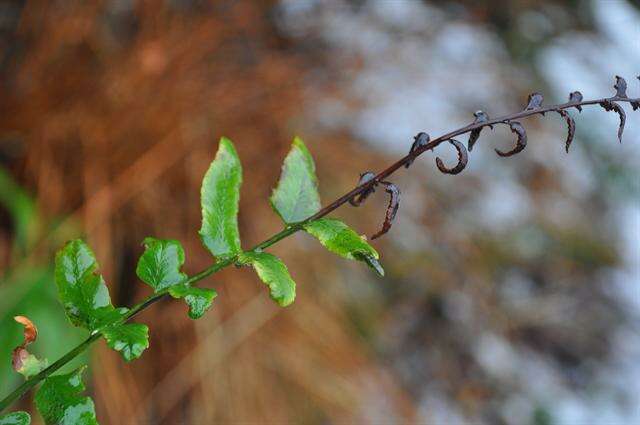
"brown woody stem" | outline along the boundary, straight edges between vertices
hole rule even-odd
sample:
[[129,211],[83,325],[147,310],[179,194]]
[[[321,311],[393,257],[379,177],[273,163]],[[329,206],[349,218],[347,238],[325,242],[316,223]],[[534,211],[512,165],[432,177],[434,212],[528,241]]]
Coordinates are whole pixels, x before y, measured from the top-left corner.
[[[371,187],[389,176],[406,164],[410,163],[423,153],[450,139],[477,129],[511,121],[551,111],[563,110],[578,106],[598,105],[603,102],[609,101],[624,102],[640,102],[640,98],[615,97],[553,105],[530,110],[526,110],[516,113],[465,126],[434,139],[405,156],[377,174],[374,178],[348,192],[305,220],[288,226],[280,232],[251,249],[264,249],[301,230],[304,224],[323,217],[327,215]],[[100,338],[101,334],[99,330],[93,333],[84,341],[72,349],[51,365],[27,380],[6,397],[0,401],[0,413],[16,400],[23,396],[29,390],[83,352],[94,342]],[[124,323],[153,304],[168,296],[168,291],[164,290],[149,297],[132,307],[120,321]],[[191,284],[201,280],[232,264],[237,260],[237,256],[217,262],[210,267],[188,278],[185,282]]]

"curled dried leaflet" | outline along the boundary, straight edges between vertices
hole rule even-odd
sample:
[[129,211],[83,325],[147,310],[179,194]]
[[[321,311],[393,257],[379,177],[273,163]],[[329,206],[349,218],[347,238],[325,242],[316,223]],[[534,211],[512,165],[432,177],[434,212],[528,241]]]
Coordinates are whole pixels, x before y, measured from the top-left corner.
[[[415,136],[408,154],[390,167],[376,175],[369,171],[361,175],[358,187],[345,198],[353,205],[358,207],[374,191],[377,184],[385,184],[390,197],[382,229],[371,238],[377,238],[388,231],[399,207],[399,191],[396,186],[383,180],[402,166],[408,169],[417,157],[428,150],[432,150],[441,143],[447,142],[454,146],[458,154],[458,163],[449,169],[440,158],[436,156],[436,166],[442,172],[448,174],[457,174],[463,171],[468,163],[468,154],[478,141],[482,130],[486,127],[492,129],[495,124],[507,125],[516,136],[515,146],[510,150],[505,152],[495,149],[496,153],[502,157],[510,157],[522,152],[526,148],[528,140],[526,129],[519,120],[534,115],[544,116],[546,112],[552,111],[557,113],[565,120],[567,127],[567,136],[565,140],[565,149],[567,153],[574,139],[576,130],[576,122],[567,110],[574,107],[581,113],[583,106],[599,105],[606,111],[616,112],[619,116],[618,139],[621,143],[626,119],[626,113],[618,102],[629,102],[634,111],[640,108],[640,99],[627,97],[627,80],[616,75],[614,85],[615,93],[613,97],[595,100],[585,101],[580,91],[571,92],[566,103],[544,107],[544,96],[536,91],[528,96],[526,106],[521,112],[493,119],[485,111],[479,110],[474,113],[474,120],[471,124],[432,140],[426,132],[420,132]],[[453,137],[469,133],[467,148]]]

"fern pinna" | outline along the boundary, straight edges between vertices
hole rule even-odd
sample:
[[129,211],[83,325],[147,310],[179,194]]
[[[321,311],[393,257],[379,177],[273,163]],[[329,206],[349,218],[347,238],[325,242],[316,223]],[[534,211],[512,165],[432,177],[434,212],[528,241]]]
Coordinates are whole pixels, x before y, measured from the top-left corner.
[[[221,138],[216,156],[204,177],[201,189],[202,222],[199,234],[203,244],[216,260],[210,267],[191,276],[184,274],[185,251],[179,241],[149,237],[144,240],[144,249],[136,268],[137,277],[153,289],[154,294],[130,308],[114,306],[92,250],[80,239],[70,241],[57,253],[55,261],[55,281],[60,301],[71,324],[88,330],[88,338],[52,364],[29,352],[27,348],[37,337],[37,328],[27,317],[16,316],[15,320],[24,326],[24,341],[13,350],[13,369],[24,376],[26,381],[0,402],[0,412],[39,383],[34,403],[46,424],[97,424],[94,403],[84,392],[82,377],[84,366],[65,374],[52,375],[101,337],[128,362],[139,358],[149,346],[149,327],[145,324],[128,322],[138,313],[163,298],[170,297],[185,301],[190,319],[199,319],[210,308],[217,295],[216,290],[194,286],[197,282],[230,265],[253,267],[261,281],[265,283],[272,299],[284,308],[295,300],[296,285],[283,261],[265,249],[300,230],[315,238],[328,250],[345,258],[363,262],[379,275],[385,276],[378,253],[366,240],[342,221],[325,216],[347,202],[358,207],[381,185],[390,197],[382,226],[370,239],[382,236],[390,229],[399,207],[401,190],[387,178],[403,167],[408,168],[418,156],[447,141],[457,150],[458,162],[452,166],[445,165],[441,158],[435,158],[437,168],[443,173],[455,175],[465,170],[471,152],[485,128],[493,129],[497,125],[506,125],[517,136],[513,148],[505,152],[495,149],[499,157],[510,157],[525,150],[528,140],[526,130],[519,120],[534,115],[555,112],[567,123],[567,135],[564,145],[568,153],[575,134],[576,122],[568,111],[574,108],[580,113],[584,106],[596,105],[619,116],[617,138],[621,143],[627,115],[619,103],[629,103],[634,112],[640,108],[640,98],[628,98],[626,79],[616,76],[613,97],[585,101],[579,91],[572,92],[566,103],[544,107],[541,93],[531,93],[522,111],[492,119],[485,111],[476,111],[472,123],[434,139],[423,131],[415,137],[408,154],[377,174],[369,171],[362,173],[356,187],[322,209],[312,156],[301,139],[296,138],[283,164],[280,179],[270,198],[270,204],[283,221],[284,229],[251,249],[242,249],[237,219],[243,167],[230,139]],[[32,420],[27,412],[17,411],[0,416],[0,425],[26,425]],[[467,146],[455,138],[468,133]]]

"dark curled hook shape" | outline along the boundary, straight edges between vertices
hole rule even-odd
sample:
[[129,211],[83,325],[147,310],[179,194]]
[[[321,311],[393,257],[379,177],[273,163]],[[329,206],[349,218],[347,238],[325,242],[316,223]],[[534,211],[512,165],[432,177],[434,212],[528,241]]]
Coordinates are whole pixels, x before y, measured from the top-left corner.
[[[414,141],[410,149],[409,154],[411,154],[421,147],[426,145],[430,140],[430,135],[424,132],[421,132],[414,136]],[[412,158],[406,162],[404,166],[408,169],[415,160]]]
[[[633,109],[633,111],[637,111],[635,110],[640,109],[640,101],[634,101],[630,103]],[[640,80],[640,75],[636,77],[638,78],[636,79]]]
[[[365,201],[368,196],[375,192],[376,182],[373,185],[353,198],[349,199],[349,202],[351,205],[356,207],[360,205]],[[370,171],[366,171],[360,175],[359,181],[357,185],[358,187],[363,185],[369,182],[375,178],[375,173]]]
[[444,164],[440,157],[436,157],[436,164],[438,169],[443,173],[450,174],[454,175],[460,173],[466,166],[468,162],[468,154],[466,149],[462,143],[454,139],[447,140],[456,148],[458,156],[458,162],[455,166],[451,168],[447,168]]
[[618,103],[609,100],[605,100],[599,104],[601,107],[607,111],[612,111],[616,112],[619,116],[620,124],[619,122],[618,134],[617,132],[619,142],[622,143],[622,137],[625,125],[626,119],[626,113]]
[[567,124],[567,137],[565,143],[565,149],[567,154],[575,134],[575,121],[566,110],[559,109],[555,111],[563,117]]
[[526,147],[527,141],[527,135],[525,130],[523,126],[519,122],[515,121],[509,121],[504,123],[509,125],[512,132],[517,134],[517,138],[516,145],[511,151],[505,152],[495,149],[497,154],[502,157],[509,157],[514,155],[522,151]]
[[390,228],[398,210],[399,206],[400,191],[395,184],[386,181],[382,181],[379,183],[385,186],[385,191],[390,195],[389,199],[389,203],[385,215],[385,219],[382,227],[380,231],[375,234],[371,236],[371,241],[379,237],[388,232]]

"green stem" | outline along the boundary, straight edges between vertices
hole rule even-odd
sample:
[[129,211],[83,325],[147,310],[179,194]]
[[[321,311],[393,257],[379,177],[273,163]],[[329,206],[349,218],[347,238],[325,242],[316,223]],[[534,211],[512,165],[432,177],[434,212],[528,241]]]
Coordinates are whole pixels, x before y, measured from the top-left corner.
[[[68,352],[55,362],[37,374],[27,380],[7,396],[0,403],[0,412],[4,411],[8,407],[32,388],[72,360],[87,349],[91,344],[99,339],[102,335],[100,331],[96,330],[85,340]],[[154,294],[135,305],[121,318],[120,323],[125,323],[145,309],[164,298],[168,295],[168,288]],[[233,256],[217,262],[208,268],[186,279],[182,284],[192,284],[202,280],[207,277],[232,264],[237,260],[237,256]],[[254,247],[253,250],[266,248],[289,236],[302,228],[302,223],[290,226]]]
[[[475,122],[443,135],[414,150],[379,173],[368,182],[358,186],[344,195],[323,208],[312,216],[301,222],[290,225],[280,232],[254,247],[252,250],[262,250],[299,231],[307,223],[325,216],[347,202],[404,166],[410,163],[423,153],[456,136],[478,129],[496,124],[509,122],[513,120],[527,117],[545,112],[564,110],[578,106],[596,105],[608,101],[615,101],[633,103],[640,102],[640,98],[615,97],[552,105],[531,110],[527,110],[481,122]],[[0,402],[0,412],[7,408],[11,403],[22,396],[30,389],[81,353],[92,343],[101,337],[99,329],[83,342],[74,348],[50,366],[25,382]],[[134,306],[125,314],[120,323],[125,323],[140,312],[168,295],[168,288],[151,296]],[[184,283],[192,284],[203,279],[232,264],[237,260],[237,255],[220,261],[208,268],[187,279]]]
[[95,333],[90,336],[84,341],[68,352],[55,362],[34,376],[28,379],[0,402],[0,413],[11,404],[18,399],[33,387],[66,364],[88,348],[93,342],[100,338],[101,334],[99,333]]

